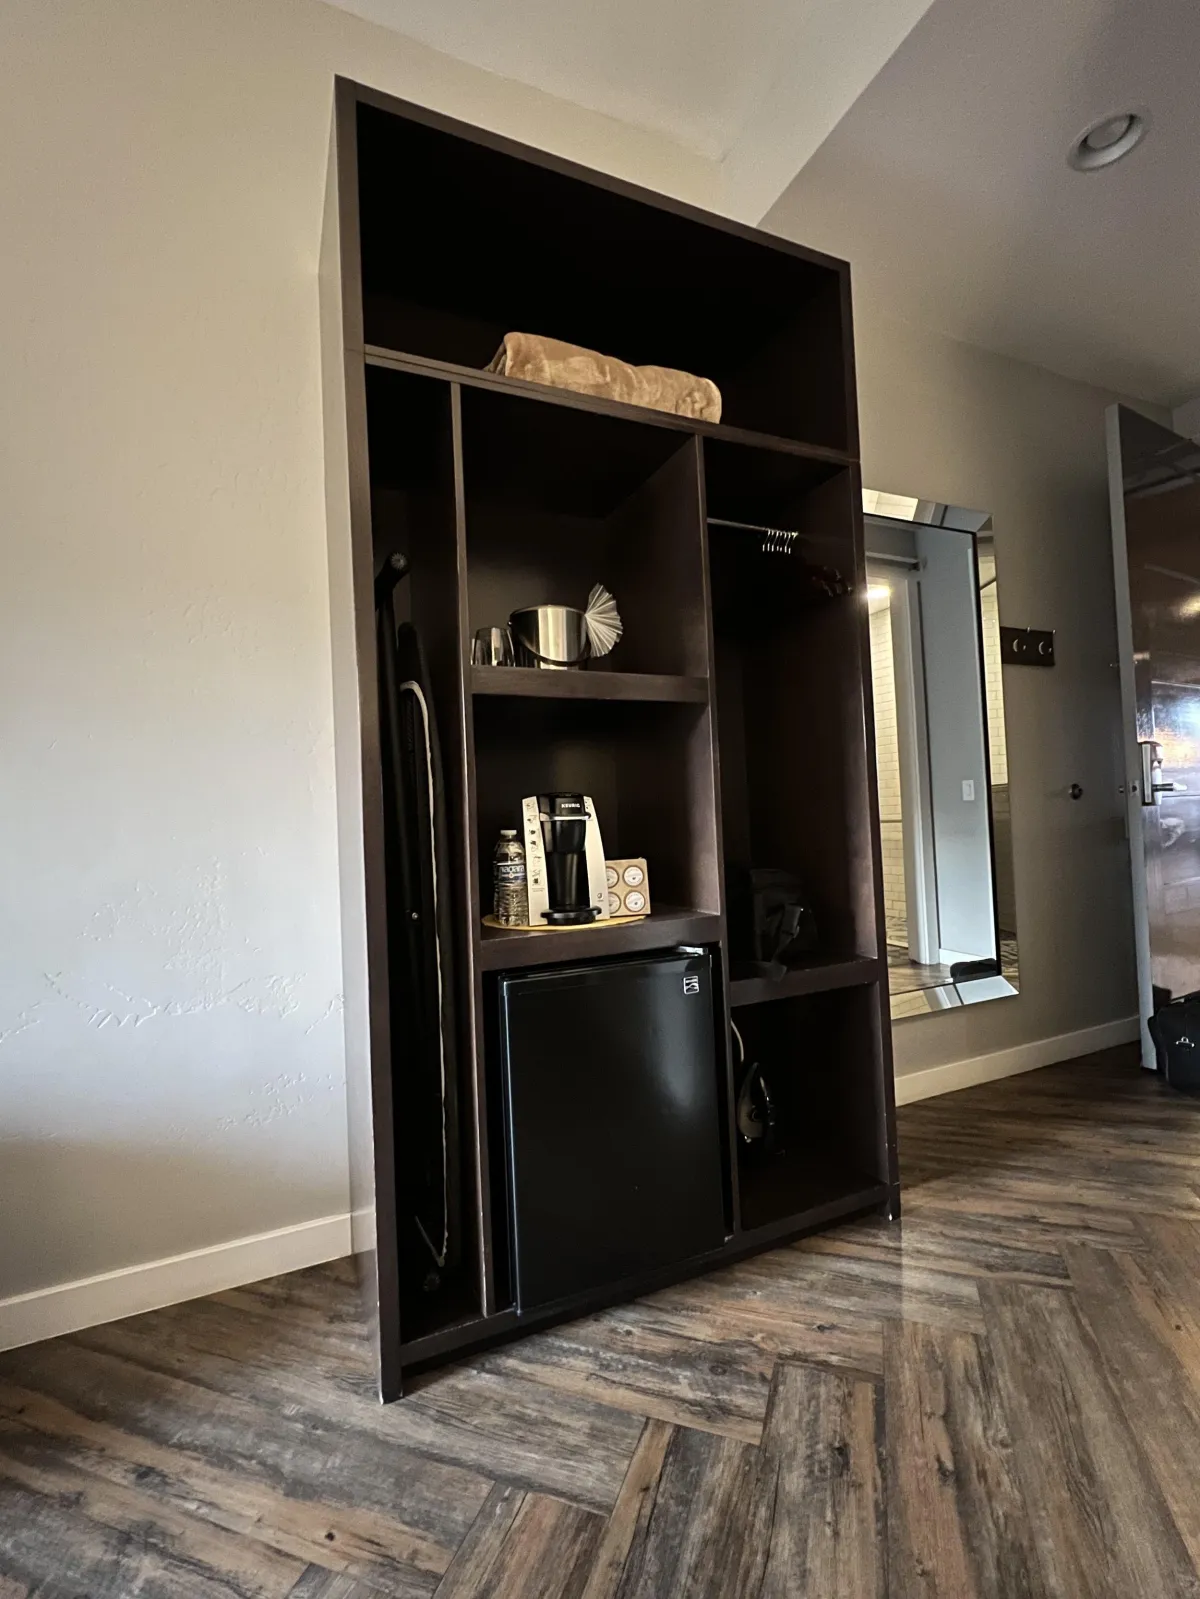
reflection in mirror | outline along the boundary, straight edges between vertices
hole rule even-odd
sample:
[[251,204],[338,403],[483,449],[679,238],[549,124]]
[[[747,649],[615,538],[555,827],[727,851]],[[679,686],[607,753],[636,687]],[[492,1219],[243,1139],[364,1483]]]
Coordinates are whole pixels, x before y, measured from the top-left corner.
[[903,496],[864,490],[868,591],[891,1010],[894,1020],[1013,995],[1019,988],[1005,720],[1002,688],[995,549],[990,515]]

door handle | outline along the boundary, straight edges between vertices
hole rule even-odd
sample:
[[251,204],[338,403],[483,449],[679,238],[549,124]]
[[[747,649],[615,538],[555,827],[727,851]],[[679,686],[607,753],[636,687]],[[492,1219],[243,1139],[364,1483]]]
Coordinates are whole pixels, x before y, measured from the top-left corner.
[[1144,807],[1158,804],[1157,795],[1164,793],[1187,793],[1187,786],[1181,783],[1156,781],[1156,768],[1161,769],[1161,757],[1158,744],[1154,741],[1139,742],[1142,772],[1141,800]]
[[1151,806],[1156,804],[1154,774],[1155,770],[1157,747],[1153,741],[1138,742],[1141,762],[1141,802],[1143,806]]

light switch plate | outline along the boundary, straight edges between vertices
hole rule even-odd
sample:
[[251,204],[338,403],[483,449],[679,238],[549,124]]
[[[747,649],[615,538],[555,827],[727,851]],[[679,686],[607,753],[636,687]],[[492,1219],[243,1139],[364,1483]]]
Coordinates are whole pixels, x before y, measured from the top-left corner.
[[974,780],[962,780],[962,797],[964,802],[973,802],[975,799],[975,784]]

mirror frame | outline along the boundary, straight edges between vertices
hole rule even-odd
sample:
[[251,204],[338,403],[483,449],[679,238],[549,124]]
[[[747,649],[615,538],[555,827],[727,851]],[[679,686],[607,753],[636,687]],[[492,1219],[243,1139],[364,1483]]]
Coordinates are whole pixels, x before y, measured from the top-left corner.
[[[993,523],[990,513],[864,488],[862,498],[867,546],[872,523],[917,525],[957,532],[972,539],[979,596],[990,588],[998,601],[986,609],[981,599],[977,607],[980,667],[984,700],[984,734],[988,776],[988,817],[998,973],[956,981],[948,972],[944,980],[898,989],[892,987],[902,963],[891,959],[891,945],[887,946],[890,1010],[893,1022],[1019,995],[1019,945],[1014,893],[1011,800],[1007,768],[1008,727],[999,644],[998,565]],[[1004,740],[1002,781],[998,781],[994,743],[997,728]],[[871,565],[872,556],[868,548],[865,560]]]

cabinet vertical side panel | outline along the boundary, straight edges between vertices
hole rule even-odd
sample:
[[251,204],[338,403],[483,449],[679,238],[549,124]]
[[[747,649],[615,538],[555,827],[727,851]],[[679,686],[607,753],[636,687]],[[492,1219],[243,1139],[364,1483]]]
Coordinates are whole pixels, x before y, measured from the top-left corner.
[[[858,884],[860,900],[857,912],[860,924],[874,921],[874,948],[881,958],[881,975],[876,985],[873,1033],[878,1111],[863,1141],[875,1145],[875,1167],[892,1188],[888,1214],[898,1213],[899,1184],[893,1053],[889,1001],[880,819],[875,746],[875,720],[868,612],[865,603],[860,608],[858,647],[863,723],[862,752],[867,811],[854,842],[856,859],[870,862],[870,870]],[[853,529],[856,593],[865,596],[866,576],[861,473],[857,465],[850,471],[851,515]]]
[[349,84],[336,84],[320,261],[321,344],[334,726],[352,1239],[366,1313],[376,1354],[380,1396],[398,1397],[400,1340],[382,801],[375,647],[371,515],[358,253],[355,100]]

